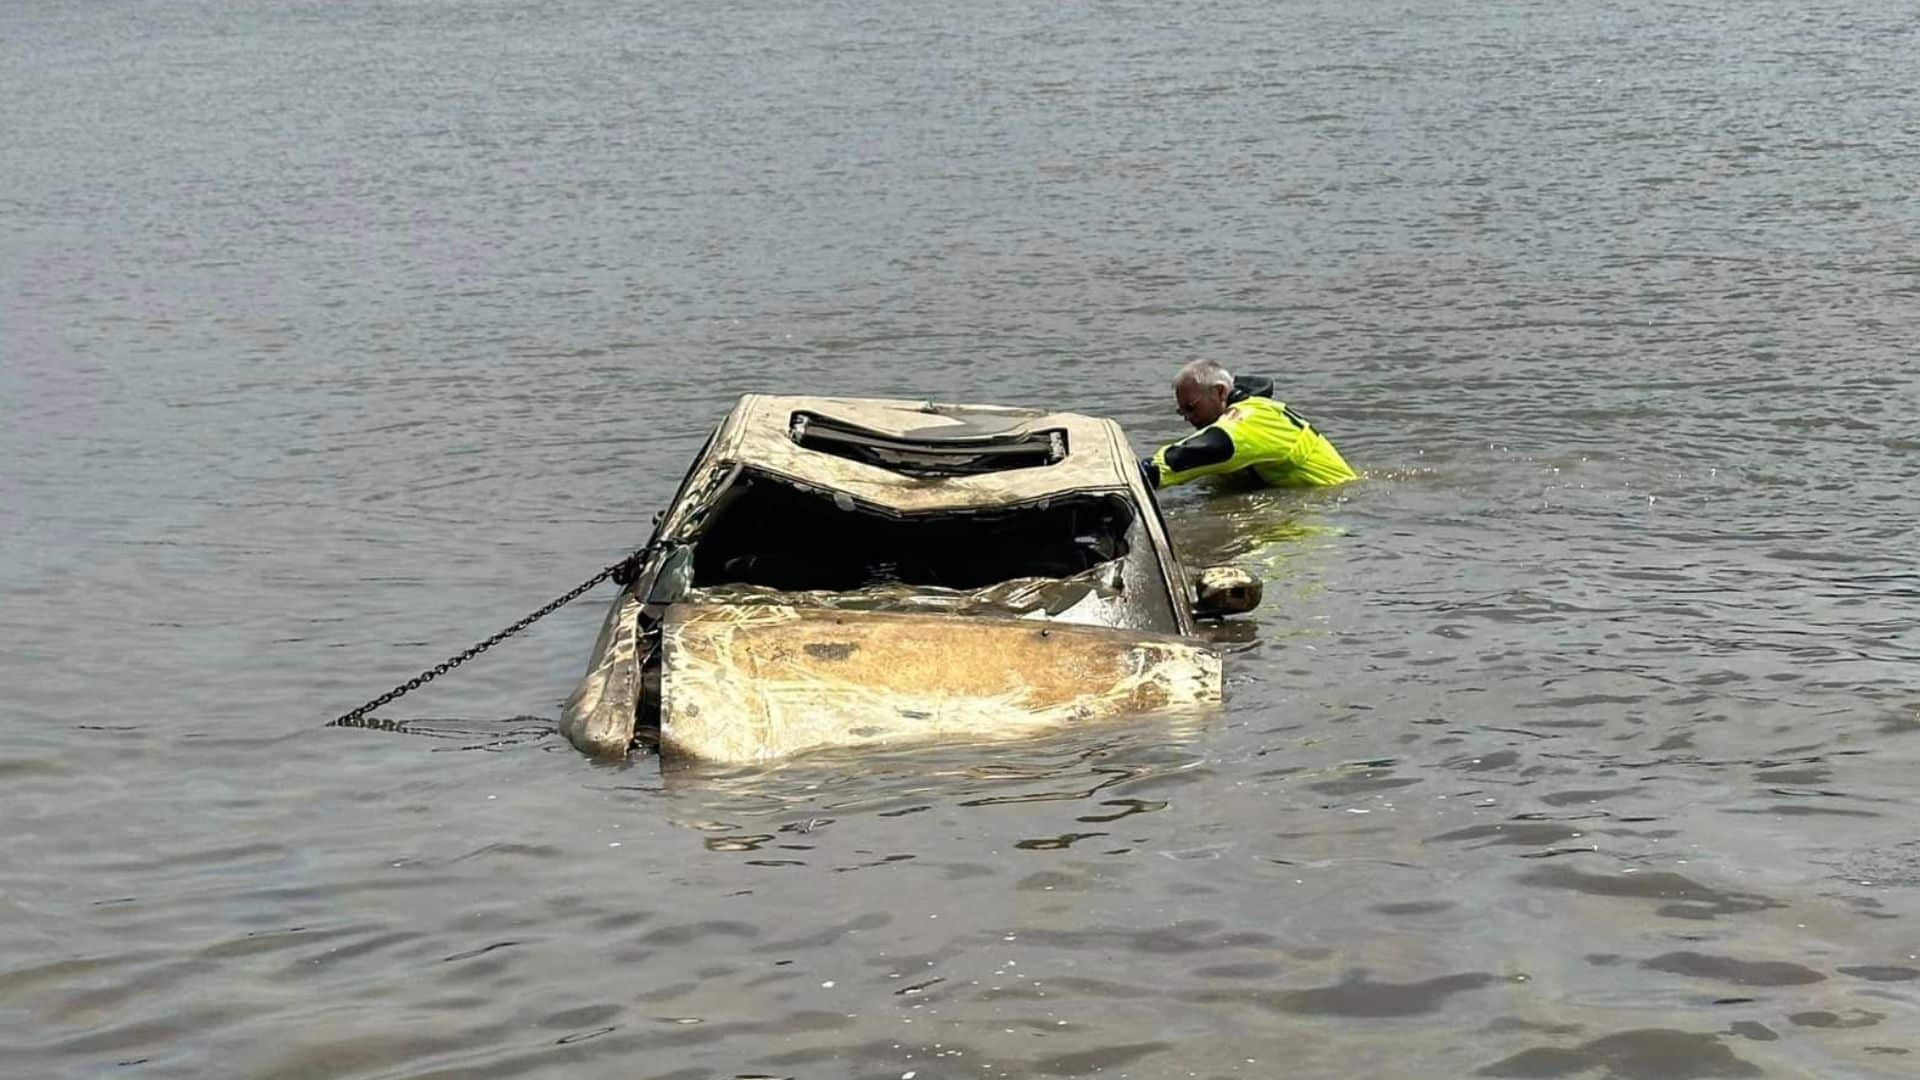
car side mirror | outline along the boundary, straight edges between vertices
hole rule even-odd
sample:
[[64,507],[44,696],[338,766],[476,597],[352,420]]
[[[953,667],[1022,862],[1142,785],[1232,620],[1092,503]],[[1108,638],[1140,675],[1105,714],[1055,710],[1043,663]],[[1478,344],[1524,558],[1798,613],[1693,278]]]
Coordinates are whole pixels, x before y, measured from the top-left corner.
[[1193,615],[1202,619],[1215,619],[1251,611],[1260,604],[1263,594],[1263,583],[1246,570],[1230,566],[1213,566],[1200,571],[1195,581],[1196,602]]

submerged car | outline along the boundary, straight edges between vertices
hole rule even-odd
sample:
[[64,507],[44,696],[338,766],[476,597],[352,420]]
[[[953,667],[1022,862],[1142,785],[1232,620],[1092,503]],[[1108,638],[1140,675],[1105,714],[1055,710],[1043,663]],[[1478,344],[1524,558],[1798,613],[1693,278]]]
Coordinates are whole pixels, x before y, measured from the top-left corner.
[[1122,430],[1111,420],[1006,407],[885,400],[747,395],[714,431],[631,568],[598,636],[589,669],[564,708],[560,729],[575,746],[594,755],[621,756],[646,743],[663,753],[725,763],[760,760],[814,748],[951,737],[998,739],[1116,714],[1208,705],[1222,697],[1220,655],[1196,636],[1196,619],[1243,611],[1258,603],[1258,583],[1241,572],[1219,567],[1190,582]]

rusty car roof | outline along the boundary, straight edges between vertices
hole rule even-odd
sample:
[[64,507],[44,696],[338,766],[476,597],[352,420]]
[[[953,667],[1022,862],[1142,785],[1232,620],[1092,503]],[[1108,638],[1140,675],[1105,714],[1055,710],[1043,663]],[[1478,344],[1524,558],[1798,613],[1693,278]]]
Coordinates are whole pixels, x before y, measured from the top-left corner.
[[[1137,466],[1122,429],[1113,421],[1072,413],[924,401],[748,394],[741,398],[720,428],[707,460],[746,466],[816,488],[845,493],[861,501],[899,513],[937,512],[1015,505],[1075,492],[1130,491],[1137,498],[1144,493]],[[989,431],[1004,435],[1060,431],[1064,435],[1065,458],[1049,464],[938,478],[916,477],[801,445],[791,436],[792,418],[800,412],[893,438],[938,437]]]

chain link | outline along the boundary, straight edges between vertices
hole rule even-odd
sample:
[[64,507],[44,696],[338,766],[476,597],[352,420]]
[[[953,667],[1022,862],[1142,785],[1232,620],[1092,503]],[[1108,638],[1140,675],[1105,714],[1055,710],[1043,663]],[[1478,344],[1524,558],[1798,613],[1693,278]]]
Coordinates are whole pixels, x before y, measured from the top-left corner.
[[524,630],[535,622],[577,598],[604,581],[614,578],[624,584],[631,579],[632,572],[652,548],[649,544],[625,559],[604,568],[577,586],[499,632],[417,675],[379,696],[331,721],[327,726],[372,728],[382,730],[402,730],[400,722],[367,719],[368,714],[443,675]]

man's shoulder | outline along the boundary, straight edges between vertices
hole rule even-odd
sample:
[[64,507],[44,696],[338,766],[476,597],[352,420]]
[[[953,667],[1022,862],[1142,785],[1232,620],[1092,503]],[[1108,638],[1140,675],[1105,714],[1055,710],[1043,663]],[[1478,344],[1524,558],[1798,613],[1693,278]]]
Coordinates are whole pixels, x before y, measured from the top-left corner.
[[1275,380],[1270,377],[1258,375],[1243,375],[1234,377],[1230,401],[1236,402],[1251,398],[1272,398],[1275,387]]
[[1285,417],[1285,405],[1269,397],[1247,397],[1228,406],[1222,417],[1223,421],[1241,422],[1273,416]]

